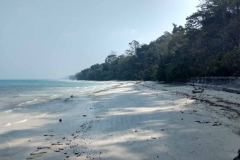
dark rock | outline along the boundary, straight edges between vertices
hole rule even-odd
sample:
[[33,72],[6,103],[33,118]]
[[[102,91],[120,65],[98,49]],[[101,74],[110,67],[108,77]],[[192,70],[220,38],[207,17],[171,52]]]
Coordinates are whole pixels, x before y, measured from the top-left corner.
[[208,121],[202,121],[202,122],[198,120],[199,121],[195,121],[195,122],[200,123],[211,123]]
[[204,89],[199,89],[195,90],[192,90],[192,93],[203,93],[204,91]]
[[62,119],[59,119],[59,122],[62,122]]
[[73,95],[69,96],[72,98],[73,98]]
[[195,83],[191,84],[190,85],[194,87],[194,90],[192,90],[192,93],[200,93],[204,92],[204,89],[200,87],[197,87],[193,84]]
[[222,125],[222,123],[215,122],[212,126],[218,126]]
[[234,160],[240,160],[240,149],[238,149],[238,156],[233,159]]

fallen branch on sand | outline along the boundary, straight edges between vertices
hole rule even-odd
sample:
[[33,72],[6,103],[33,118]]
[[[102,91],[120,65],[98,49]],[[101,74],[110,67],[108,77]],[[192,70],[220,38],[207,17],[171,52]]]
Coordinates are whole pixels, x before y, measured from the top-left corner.
[[204,89],[200,87],[197,87],[193,84],[195,83],[191,84],[190,84],[193,88],[194,86],[194,90],[192,90],[192,93],[203,93],[204,91]]
[[[194,96],[191,96],[188,94],[180,92],[175,92],[178,94],[182,94],[180,95],[186,96],[191,99],[198,100],[202,103],[203,102],[208,104],[212,106],[220,107],[225,110],[228,111],[230,111],[235,112],[239,117],[240,115],[240,111],[238,109],[234,109],[232,108],[228,105],[218,104],[209,100]],[[238,103],[231,103],[238,107],[240,107],[240,104]],[[227,101],[222,101],[224,100],[220,101],[226,104],[230,103]]]

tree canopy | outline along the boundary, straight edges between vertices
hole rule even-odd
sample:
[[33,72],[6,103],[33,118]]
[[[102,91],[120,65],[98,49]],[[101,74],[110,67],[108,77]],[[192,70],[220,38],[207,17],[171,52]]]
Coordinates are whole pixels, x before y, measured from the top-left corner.
[[117,56],[117,53],[113,51],[105,58],[105,63],[92,65],[91,67],[83,70],[75,75],[78,80],[154,80],[171,82],[176,81],[186,81],[189,77],[208,76],[236,76],[240,75],[240,0],[202,0],[198,7],[198,11],[187,17],[185,26],[179,26],[173,23],[173,29],[171,33],[167,32],[149,44],[141,44],[135,40],[129,43],[129,48],[124,54]]

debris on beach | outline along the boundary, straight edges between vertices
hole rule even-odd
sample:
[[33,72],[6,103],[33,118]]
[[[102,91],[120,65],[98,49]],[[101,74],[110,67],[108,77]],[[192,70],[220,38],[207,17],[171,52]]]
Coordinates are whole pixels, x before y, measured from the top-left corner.
[[195,88],[194,89],[193,91],[192,89],[192,93],[203,93],[204,91],[204,89],[200,87],[197,87],[193,84],[195,83],[189,85]]
[[55,136],[51,134],[52,135],[45,134],[44,136]]
[[200,120],[194,122],[205,124],[203,123],[211,123],[208,121],[198,121]]
[[240,149],[238,149],[238,156],[233,159],[234,160],[240,160]]
[[67,98],[63,101],[65,102],[69,102],[70,100],[70,98]]
[[[163,102],[163,104],[169,106],[169,110],[167,110],[166,114],[157,102],[154,111],[160,112],[149,116],[148,111],[145,117],[129,118],[124,115],[115,119],[109,119],[105,120],[105,114],[103,113],[111,112],[112,103],[103,102],[101,101],[87,106],[88,108],[78,112],[74,116],[74,123],[72,124],[66,125],[67,129],[65,130],[65,123],[68,124],[66,120],[57,126],[60,130],[48,130],[48,134],[54,134],[54,137],[44,137],[49,138],[45,145],[42,145],[37,152],[46,151],[48,155],[46,157],[53,153],[56,156],[61,155],[65,159],[84,159],[87,157],[90,159],[101,159],[108,156],[109,152],[104,151],[102,145],[98,146],[98,142],[102,140],[98,135],[100,131],[104,138],[104,140],[107,139],[107,143],[110,141],[114,141],[119,146],[123,144],[126,147],[132,148],[138,145],[150,146],[154,148],[159,147],[171,147],[178,144],[177,139],[183,140],[188,144],[185,138],[190,138],[196,141],[197,145],[205,147],[211,141],[213,134],[217,133],[218,128],[225,127],[228,123],[217,117],[208,117],[208,112],[205,112],[205,109],[212,109],[212,104],[206,105],[208,101],[218,105],[224,105],[224,99],[219,99],[211,97],[209,98],[204,97],[208,90],[205,90],[204,95],[194,95],[187,90],[188,99],[177,94]],[[122,135],[116,132],[114,133],[104,132],[106,128],[112,131],[117,128],[118,132],[123,127],[118,125],[128,125],[130,122],[129,130],[125,134],[144,139],[143,141],[133,140],[128,141],[125,139],[117,139]],[[139,109],[141,114],[145,113],[150,108],[141,108],[146,105],[136,97],[136,102],[133,106]],[[153,127],[146,125],[146,121],[152,120],[152,118],[159,118],[162,120],[166,120],[166,125],[162,122],[158,124],[152,123]],[[190,133],[188,127],[200,129],[208,134],[197,134],[197,139],[194,131]],[[164,143],[167,135],[172,135],[174,141],[170,141],[171,146]],[[225,105],[230,107],[234,106],[238,106],[238,104],[228,104]],[[207,140],[200,144],[200,140],[205,138],[210,138]],[[172,117],[168,117],[169,112],[175,113]],[[178,131],[178,127],[184,126],[179,133]],[[155,154],[155,159],[160,158],[160,155]],[[192,150],[190,152],[186,151],[187,154],[197,152]],[[90,112],[86,112],[89,108],[95,110]],[[151,134],[152,128],[157,134]],[[125,108],[120,103],[118,107]],[[229,158],[231,159],[237,155],[233,155]],[[225,129],[225,134],[230,134]],[[151,100],[156,97],[150,96]],[[50,148],[43,148],[43,146],[47,146]],[[30,158],[38,156],[31,155]],[[151,133],[145,137],[146,133]],[[75,126],[70,128],[69,125]],[[189,87],[191,92],[192,87]],[[127,103],[125,107],[129,106]],[[186,134],[182,132],[189,132]],[[211,127],[213,126],[219,126],[217,127]],[[64,129],[62,133],[60,131]],[[158,102],[159,99],[155,100]],[[234,103],[238,102],[230,102]]]
[[59,142],[55,143],[50,144],[52,145],[64,145]]
[[217,122],[213,122],[215,123],[211,126],[219,126],[223,124],[218,122]]
[[37,149],[50,149],[52,147],[37,147]]

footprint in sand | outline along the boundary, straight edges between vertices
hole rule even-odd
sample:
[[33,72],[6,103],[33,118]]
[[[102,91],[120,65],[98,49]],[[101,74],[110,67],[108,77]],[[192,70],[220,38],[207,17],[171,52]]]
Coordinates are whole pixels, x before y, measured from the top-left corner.
[[53,143],[50,145],[64,145],[62,143],[58,142],[57,143]]
[[55,135],[49,134],[51,135],[46,134],[43,136],[51,136],[51,137]]
[[35,158],[38,157],[42,156],[44,154],[48,152],[34,152],[30,154],[30,157],[26,158],[26,160],[30,160]]
[[37,147],[37,149],[50,149],[52,147]]

